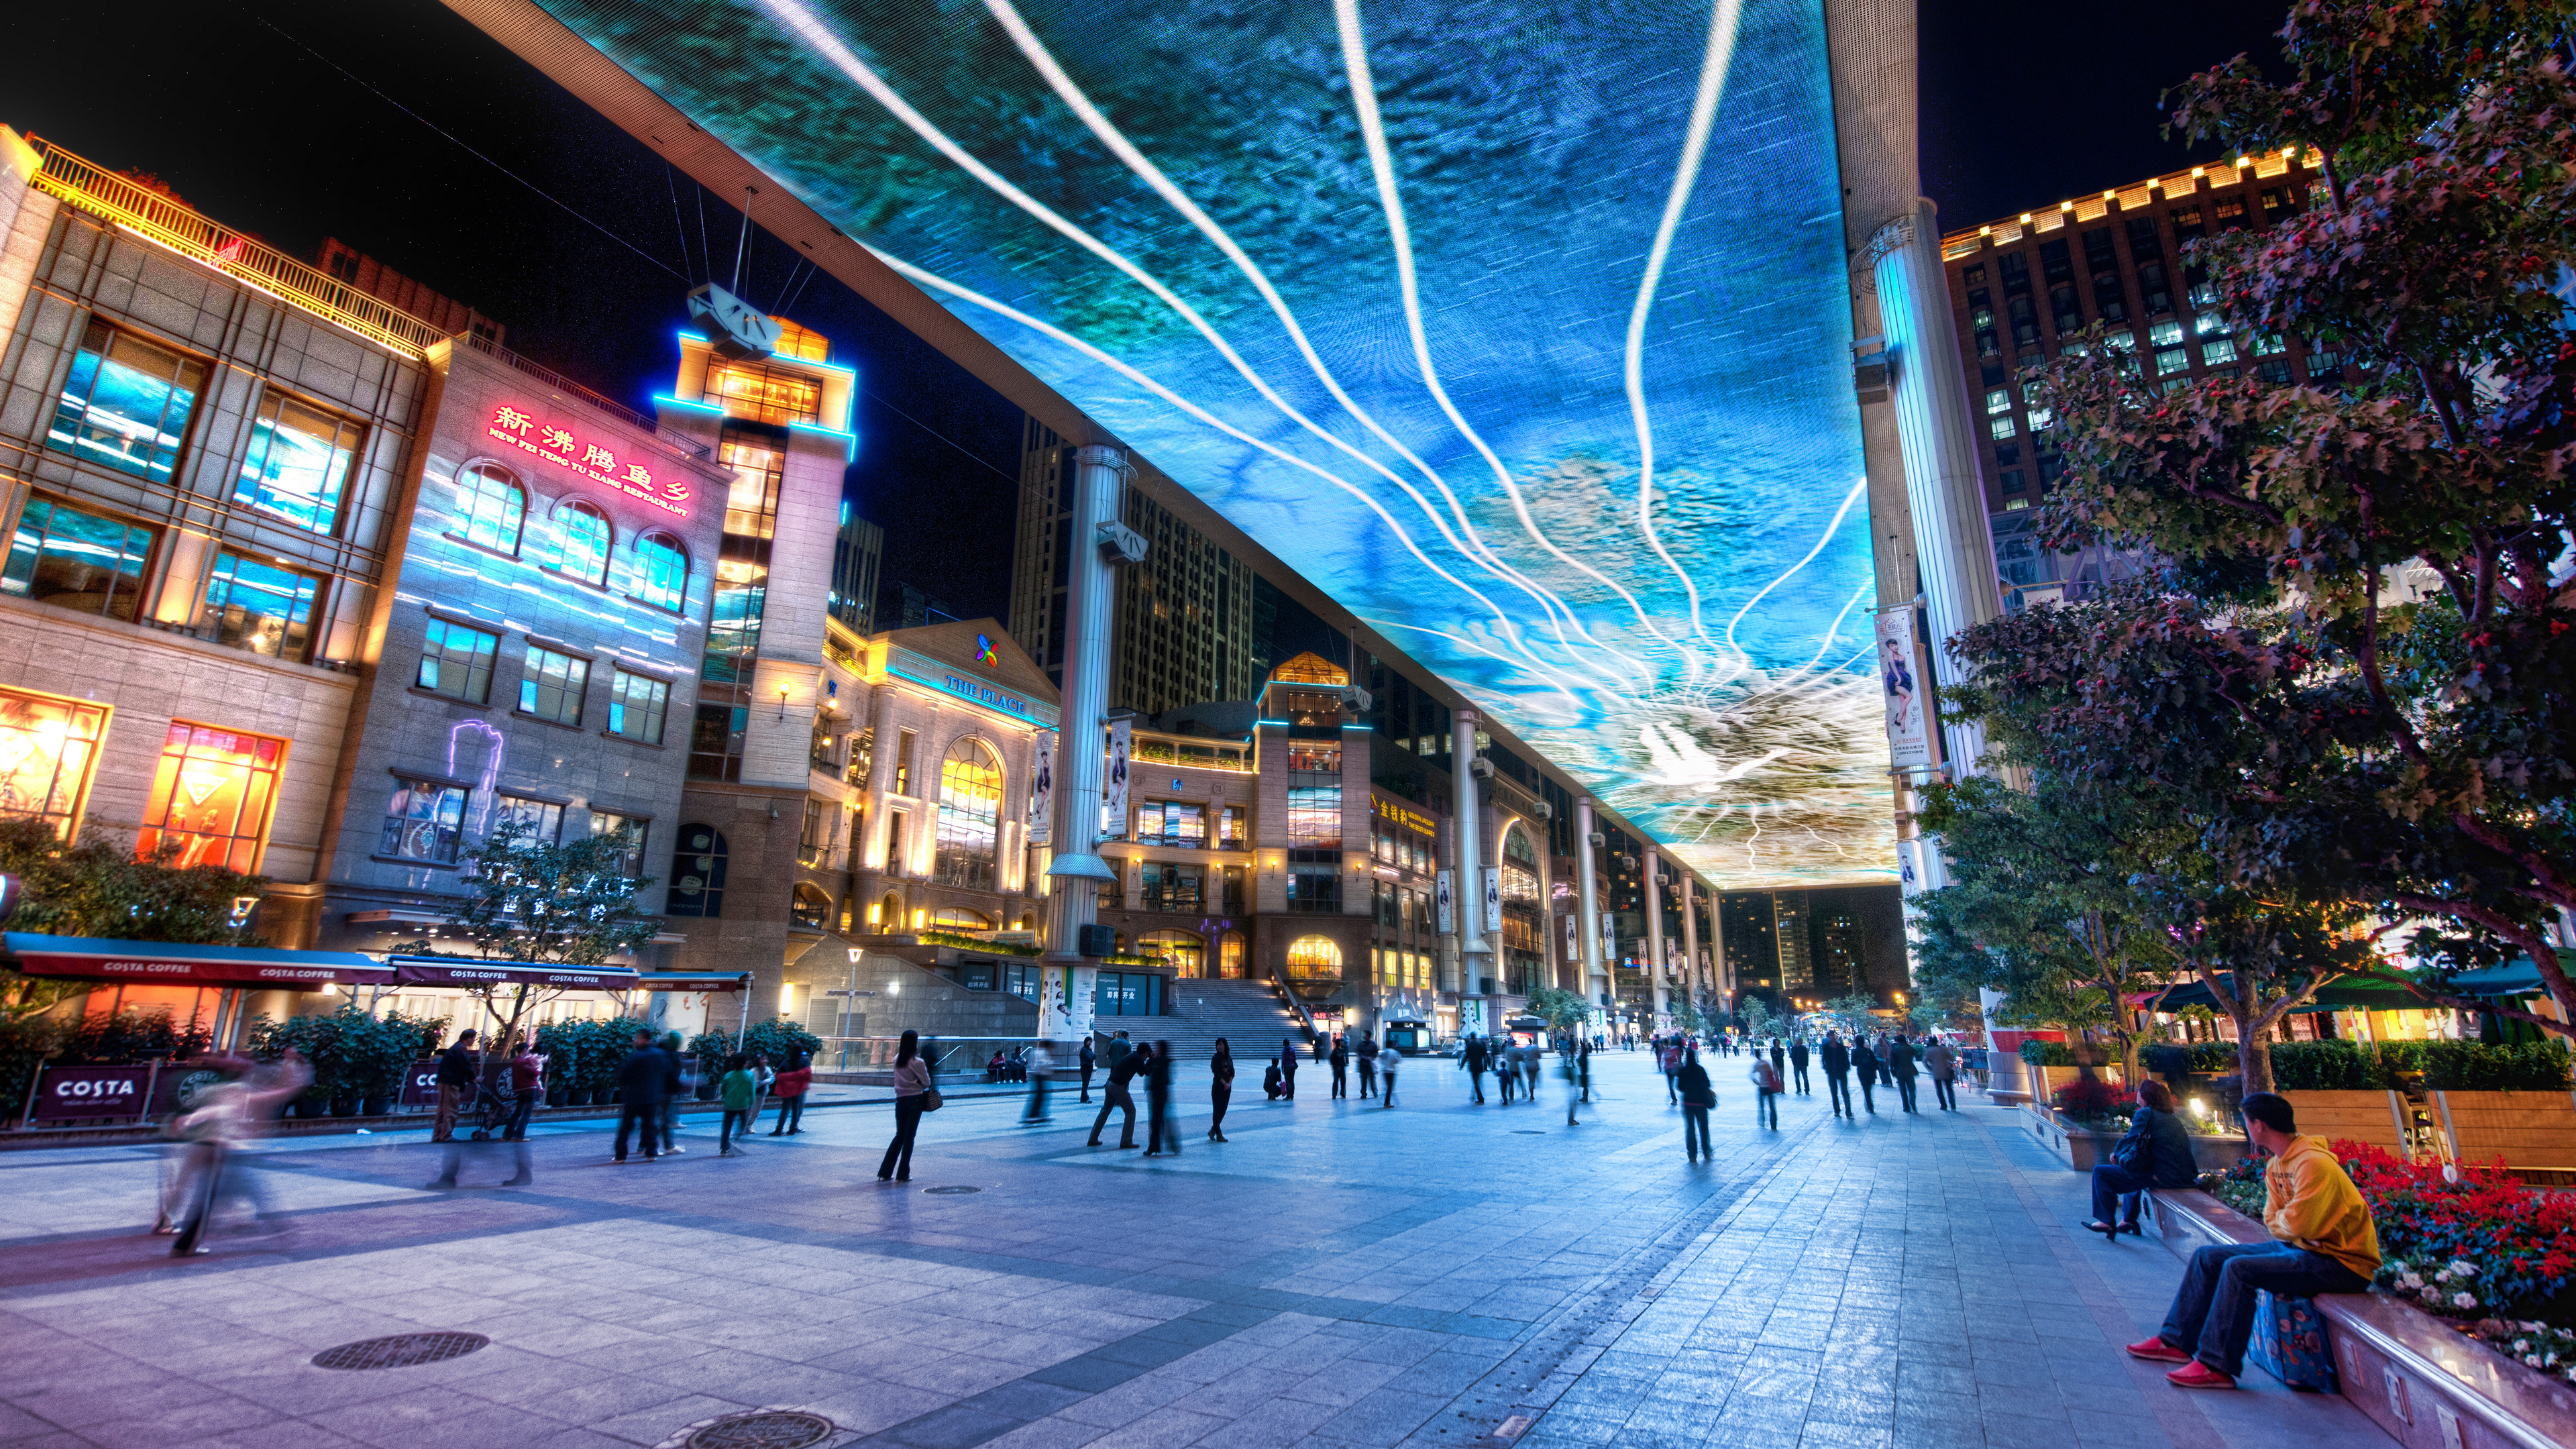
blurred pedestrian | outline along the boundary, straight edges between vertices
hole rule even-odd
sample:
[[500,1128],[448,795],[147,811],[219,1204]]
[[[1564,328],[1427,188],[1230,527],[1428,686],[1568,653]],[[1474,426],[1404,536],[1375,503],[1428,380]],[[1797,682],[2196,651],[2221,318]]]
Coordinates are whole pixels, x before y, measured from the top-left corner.
[[1176,1114],[1172,1111],[1171,1094],[1173,1067],[1170,1042],[1158,1039],[1152,1046],[1145,1071],[1148,1097],[1148,1146],[1144,1156],[1178,1155],[1181,1147]]
[[1687,1054],[1677,1075],[1677,1086],[1685,1124],[1686,1160],[1696,1163],[1703,1154],[1713,1161],[1714,1157],[1710,1136],[1709,1113],[1718,1104],[1713,1084],[1705,1067],[1694,1050]]
[[1658,1069],[1666,1077],[1668,1089],[1668,1105],[1678,1104],[1678,1092],[1674,1079],[1681,1065],[1681,1051],[1676,1041],[1664,1038],[1659,1044],[1656,1050]]
[[1518,1046],[1506,1037],[1496,1042],[1491,1060],[1501,1105],[1509,1105],[1514,1101],[1516,1086],[1519,1079]]
[[1086,1034],[1081,1042],[1078,1055],[1078,1066],[1080,1078],[1079,1103],[1087,1105],[1091,1101],[1089,1094],[1093,1074],[1097,1066],[1097,1055],[1090,1035]]
[[1889,1048],[1887,1069],[1897,1088],[1903,1113],[1917,1113],[1917,1058],[1913,1046],[1903,1034],[1898,1033]]
[[1848,1077],[1851,1066],[1850,1054],[1837,1032],[1828,1030],[1820,1052],[1822,1069],[1827,1079],[1833,1115],[1839,1118],[1853,1118]]
[[661,1143],[664,1154],[680,1154],[683,1149],[675,1142],[675,1130],[679,1104],[690,1089],[681,1059],[683,1039],[678,1031],[666,1033],[660,1044],[665,1060],[664,1091],[660,1115]]
[[896,1132],[881,1162],[878,1180],[908,1181],[910,1163],[921,1117],[927,1108],[933,1087],[929,1062],[921,1056],[917,1031],[907,1030],[901,1034],[893,1075]]
[[1530,1102],[1535,1103],[1537,1090],[1541,1079],[1546,1048],[1542,1042],[1534,1039],[1524,1050],[1521,1066],[1526,1093]]
[[1227,1039],[1221,1037],[1216,1040],[1210,1064],[1212,1077],[1211,1096],[1212,1117],[1207,1136],[1210,1140],[1221,1143],[1228,1141],[1221,1129],[1228,1106],[1236,1071]]
[[1281,1073],[1280,1094],[1282,1099],[1293,1101],[1296,1074],[1299,1063],[1299,1055],[1293,1040],[1284,1037],[1279,1059]]
[[664,1093],[665,1060],[648,1032],[638,1031],[633,1034],[633,1047],[619,1071],[620,1116],[613,1144],[614,1161],[624,1163],[628,1157],[630,1130],[640,1128],[641,1148],[644,1160],[650,1162],[657,1159],[659,1145],[658,1116]]
[[1487,1063],[1487,1047],[1481,1036],[1470,1033],[1461,1051],[1461,1069],[1470,1075],[1474,1103],[1484,1103],[1483,1078]]
[[1778,1127],[1776,1098],[1781,1089],[1781,1079],[1778,1070],[1765,1055],[1755,1053],[1749,1075],[1757,1093],[1757,1127],[1763,1126],[1767,1115],[1767,1126],[1776,1131]]
[[503,1132],[503,1140],[524,1141],[533,1110],[545,1095],[544,1060],[536,1054],[532,1044],[523,1043],[515,1055],[509,1058],[509,1080],[513,1093],[512,1109]]
[[1786,1052],[1784,1040],[1776,1036],[1771,1039],[1768,1050],[1775,1077],[1785,1084],[1786,1080]]
[[1802,1034],[1791,1042],[1788,1055],[1794,1079],[1795,1091],[1800,1095],[1811,1095],[1809,1076],[1810,1050]]
[[800,1051],[791,1058],[788,1069],[779,1073],[772,1089],[779,1102],[777,1123],[769,1136],[801,1134],[801,1116],[812,1073],[807,1057]]
[[750,1070],[747,1057],[737,1052],[728,1059],[726,1072],[719,1085],[719,1096],[723,1109],[720,1137],[720,1156],[740,1156],[743,1152],[733,1141],[738,1128],[746,1138],[750,1135],[748,1125],[757,1101],[757,1079]]
[[1124,1044],[1124,1033],[1111,1043],[1109,1068],[1101,1107],[1090,1133],[1087,1146],[1101,1147],[1101,1133],[1113,1111],[1123,1113],[1120,1150],[1134,1149],[1137,1144],[1133,1141],[1136,1115],[1130,1084],[1142,1065],[1132,1045],[1122,1052],[1117,1049]]
[[1396,1088],[1397,1076],[1403,1057],[1403,1051],[1389,1043],[1380,1054],[1379,1064],[1383,1077],[1383,1109],[1392,1109]]
[[431,1141],[438,1144],[450,1141],[459,1110],[472,1102],[478,1078],[478,1065],[473,1048],[478,1038],[477,1032],[468,1030],[459,1034],[455,1043],[440,1055],[436,1078],[438,1096]]
[[1940,1110],[1957,1111],[1954,1085],[1958,1072],[1959,1058],[1957,1050],[1944,1040],[1932,1039],[1923,1053],[1923,1060],[1931,1078],[1936,1096],[1936,1104]]
[[1350,1053],[1346,1035],[1338,1032],[1333,1035],[1329,1058],[1332,1075],[1331,1098],[1343,1099],[1348,1097],[1348,1069]]
[[297,1048],[288,1047],[276,1063],[243,1067],[232,1081],[218,1083],[199,1094],[196,1105],[170,1126],[173,1139],[186,1144],[174,1187],[163,1195],[162,1213],[174,1235],[171,1256],[184,1257],[209,1253],[206,1241],[225,1202],[247,1202],[255,1215],[263,1209],[255,1178],[233,1165],[236,1152],[313,1082],[313,1070]]
[[1041,1038],[1027,1054],[1023,1064],[1032,1089],[1021,1121],[1023,1125],[1041,1124],[1050,1120],[1047,1111],[1047,1098],[1054,1064],[1048,1041]]
[[1873,1086],[1881,1066],[1880,1059],[1866,1037],[1856,1034],[1851,1054],[1851,1061],[1859,1081],[1864,1110],[1875,1116]]

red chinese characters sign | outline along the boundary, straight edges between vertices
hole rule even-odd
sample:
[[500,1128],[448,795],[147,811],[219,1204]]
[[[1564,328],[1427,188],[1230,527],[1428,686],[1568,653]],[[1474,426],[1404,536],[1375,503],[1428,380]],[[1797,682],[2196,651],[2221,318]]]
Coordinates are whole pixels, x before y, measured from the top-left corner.
[[683,505],[691,494],[686,482],[678,476],[657,477],[642,464],[621,461],[610,447],[576,438],[570,430],[541,422],[528,411],[506,403],[497,407],[486,435],[596,482],[685,519],[691,511]]

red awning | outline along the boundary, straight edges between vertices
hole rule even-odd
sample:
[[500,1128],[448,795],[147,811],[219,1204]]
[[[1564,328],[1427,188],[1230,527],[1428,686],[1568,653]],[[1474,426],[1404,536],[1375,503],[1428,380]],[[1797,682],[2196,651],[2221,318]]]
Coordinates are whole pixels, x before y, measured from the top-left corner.
[[399,984],[473,987],[512,984],[579,990],[628,990],[636,986],[638,973],[630,967],[605,966],[589,967],[554,966],[528,962],[448,957],[395,957],[388,958]]
[[31,933],[6,933],[0,940],[18,970],[30,976],[193,986],[238,986],[317,991],[333,985],[391,982],[394,969],[359,954],[61,937]]

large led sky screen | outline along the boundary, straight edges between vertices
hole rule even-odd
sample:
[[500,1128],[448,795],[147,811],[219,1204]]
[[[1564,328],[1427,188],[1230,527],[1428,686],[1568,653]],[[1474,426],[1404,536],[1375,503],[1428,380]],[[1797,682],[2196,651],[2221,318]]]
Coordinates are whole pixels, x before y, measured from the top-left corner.
[[1608,4],[1550,0],[1237,0],[755,0],[646,6],[622,0],[540,0],[551,13],[1003,348],[1174,478],[1728,888],[1814,885],[1894,877],[1887,762],[1871,660],[1871,579],[1825,39],[1817,0]]

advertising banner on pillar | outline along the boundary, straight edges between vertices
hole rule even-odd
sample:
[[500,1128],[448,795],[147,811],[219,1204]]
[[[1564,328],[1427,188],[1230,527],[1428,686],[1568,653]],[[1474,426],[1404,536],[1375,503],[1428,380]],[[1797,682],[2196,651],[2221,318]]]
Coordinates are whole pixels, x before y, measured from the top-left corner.
[[1934,764],[1929,723],[1929,685],[1922,663],[1912,604],[1886,608],[1876,616],[1878,670],[1882,688],[1886,734],[1893,770],[1928,769]]
[[1580,919],[1578,913],[1570,912],[1564,916],[1565,960],[1568,965],[1579,963],[1582,958],[1580,935]]
[[1027,820],[1028,843],[1032,845],[1048,845],[1052,842],[1054,753],[1056,734],[1046,731],[1036,731],[1033,742],[1033,769]]
[[1435,895],[1436,901],[1437,927],[1439,934],[1450,935],[1456,932],[1456,922],[1453,877],[1453,871],[1442,870],[1436,873]]
[[1502,929],[1501,900],[1498,867],[1483,867],[1482,871],[1483,929],[1488,934],[1499,935]]
[[1123,839],[1126,833],[1131,726],[1129,719],[1121,718],[1110,724],[1108,751],[1102,791],[1102,839]]

